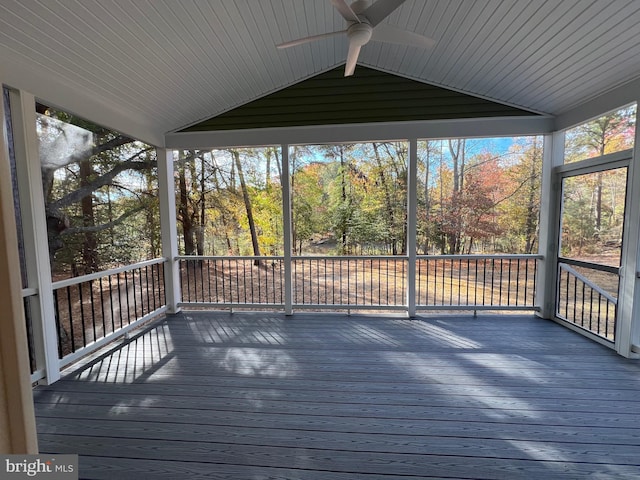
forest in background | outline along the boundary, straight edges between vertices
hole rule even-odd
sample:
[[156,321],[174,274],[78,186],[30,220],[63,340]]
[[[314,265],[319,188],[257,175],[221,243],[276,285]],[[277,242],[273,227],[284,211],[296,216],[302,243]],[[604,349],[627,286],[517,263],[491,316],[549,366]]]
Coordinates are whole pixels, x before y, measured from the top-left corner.
[[[561,229],[561,256],[582,259],[618,266],[620,262],[626,193],[627,173],[626,167],[565,178],[563,182],[563,207]],[[571,163],[633,148],[635,133],[636,105],[634,105],[611,113],[567,131],[565,137],[565,163]]]
[[[161,256],[155,148],[51,108],[38,105],[38,128],[52,268],[56,278],[75,276]],[[536,253],[537,245],[543,141],[540,136],[509,139],[448,139],[418,142],[418,228],[417,249],[419,254],[494,253]],[[408,145],[405,141],[352,144],[294,146],[290,152],[293,253],[300,255],[406,254],[406,214]],[[175,186],[180,253],[190,255],[283,255],[282,194],[282,158],[278,147],[247,149],[175,151]],[[566,185],[562,243],[563,255],[587,255],[605,248],[619,249],[624,203],[624,174],[605,172]],[[567,132],[566,161],[570,162],[632,147],[635,128],[635,106],[609,114]]]
[[[420,141],[418,147],[418,254],[493,252],[530,253],[535,248],[539,211],[539,195],[542,158],[542,138],[516,138],[510,147],[497,153],[491,139]],[[399,255],[407,252],[407,178],[408,144],[404,142],[374,142],[355,144],[295,146],[290,153],[292,224],[292,241],[295,254],[352,255]],[[281,156],[276,148],[203,151],[177,152],[179,223],[185,255],[282,255],[282,211]]]

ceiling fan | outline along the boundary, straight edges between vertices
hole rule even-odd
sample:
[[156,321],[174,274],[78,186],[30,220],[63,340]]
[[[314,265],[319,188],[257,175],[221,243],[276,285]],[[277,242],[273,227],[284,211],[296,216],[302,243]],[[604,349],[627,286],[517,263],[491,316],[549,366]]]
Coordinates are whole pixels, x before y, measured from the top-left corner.
[[371,4],[366,0],[356,0],[350,5],[344,0],[330,0],[333,5],[347,22],[348,26],[343,30],[305,37],[276,45],[280,49],[287,48],[346,33],[349,42],[349,46],[345,70],[345,77],[353,75],[361,48],[371,40],[375,41],[426,48],[430,48],[435,44],[434,40],[415,33],[398,28],[381,22],[406,0],[378,0]]

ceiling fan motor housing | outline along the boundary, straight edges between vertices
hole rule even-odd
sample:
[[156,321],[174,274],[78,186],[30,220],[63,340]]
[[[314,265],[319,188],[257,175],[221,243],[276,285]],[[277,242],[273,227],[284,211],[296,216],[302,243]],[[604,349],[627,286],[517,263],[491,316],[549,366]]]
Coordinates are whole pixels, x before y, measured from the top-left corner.
[[350,42],[355,45],[362,46],[366,44],[371,38],[373,29],[368,23],[355,23],[349,26],[347,32],[347,36]]

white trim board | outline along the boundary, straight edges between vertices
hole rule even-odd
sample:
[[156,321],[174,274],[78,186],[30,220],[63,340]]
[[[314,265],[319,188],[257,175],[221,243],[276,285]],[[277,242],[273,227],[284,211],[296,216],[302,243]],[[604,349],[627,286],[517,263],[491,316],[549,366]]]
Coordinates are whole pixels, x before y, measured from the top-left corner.
[[500,117],[448,120],[362,124],[311,126],[196,132],[170,133],[165,136],[166,149],[195,149],[242,147],[290,144],[288,145],[398,140],[412,138],[422,139],[532,135],[550,133],[553,129],[555,123],[553,117],[535,116],[525,117]]

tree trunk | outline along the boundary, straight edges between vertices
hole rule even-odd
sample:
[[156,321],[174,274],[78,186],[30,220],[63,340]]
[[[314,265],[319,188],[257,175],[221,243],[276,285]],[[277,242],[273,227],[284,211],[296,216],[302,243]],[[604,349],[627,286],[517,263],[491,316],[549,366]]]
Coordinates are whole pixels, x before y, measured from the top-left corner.
[[397,255],[398,253],[396,233],[396,228],[395,213],[393,207],[392,201],[382,163],[377,144],[373,143],[374,154],[375,156],[379,171],[379,176],[384,194],[387,216],[386,216],[391,247],[392,255]]
[[452,211],[454,214],[454,218],[458,220],[458,224],[455,229],[450,232],[448,236],[449,251],[453,254],[459,254],[461,245],[462,234],[460,220],[456,214],[459,201],[459,196],[464,184],[465,150],[465,139],[455,141],[454,147],[454,140],[448,140],[449,150],[452,158],[453,168],[453,189],[451,198],[452,202]]
[[178,208],[180,222],[182,226],[184,243],[185,255],[194,255],[196,250],[195,247],[193,227],[189,206],[189,202],[184,164],[180,164],[178,169],[179,187],[179,198],[180,200]]
[[206,192],[205,185],[205,169],[206,165],[204,157],[204,154],[201,154],[200,189],[199,193],[200,195],[200,199],[199,203],[200,213],[199,225],[197,231],[197,253],[200,257],[204,255],[204,251],[206,216],[206,200],[205,196]]
[[[231,153],[234,158],[238,177],[240,181],[243,199],[247,215],[250,231],[251,239],[253,250],[253,254],[255,257],[260,257],[260,252],[257,234],[252,207],[243,172],[239,152],[236,150],[232,150]],[[260,262],[259,258],[254,259],[254,265],[259,266]]]
[[[222,224],[228,254],[231,255],[233,254],[233,248],[229,234],[229,228],[227,218],[227,211],[225,208],[219,207],[220,213],[220,220]],[[223,192],[218,175],[219,169],[216,162],[215,158],[212,154],[212,166],[213,170],[212,174],[214,185],[216,192],[217,196],[221,195],[227,195],[229,192]]]
[[[99,268],[97,249],[97,241],[96,234],[92,231],[88,231],[84,233],[82,249],[82,255],[85,273],[86,274],[97,272]],[[95,221],[93,203],[93,194],[88,194],[81,199],[81,205],[82,221],[83,227],[95,227]],[[88,185],[90,183],[93,170],[91,163],[88,161],[84,161],[79,164],[80,184],[81,187]]]
[[429,143],[427,140],[426,145],[426,159],[425,168],[424,191],[424,201],[425,209],[424,226],[425,232],[423,249],[423,253],[427,256],[429,249],[429,226],[430,210],[431,206],[429,185],[430,169],[430,149]]
[[[345,207],[347,202],[346,185],[346,175],[344,157],[344,151],[341,145],[339,148],[340,159],[341,177],[341,194],[342,202]],[[341,219],[341,235],[342,255],[347,254],[347,244],[348,240],[347,233],[347,226],[343,219]]]
[[531,165],[527,207],[527,214],[525,225],[525,234],[526,240],[525,253],[532,253],[535,242],[536,227],[537,223],[536,219],[537,213],[535,206],[536,206],[536,191],[535,186],[537,182],[537,169],[536,164],[538,160],[538,151],[537,138],[534,139],[533,152],[530,161]]
[[603,180],[603,173],[598,171],[596,178],[597,178],[596,193],[596,203],[595,234],[595,238],[598,239],[600,238],[600,234],[602,223],[602,202]]

